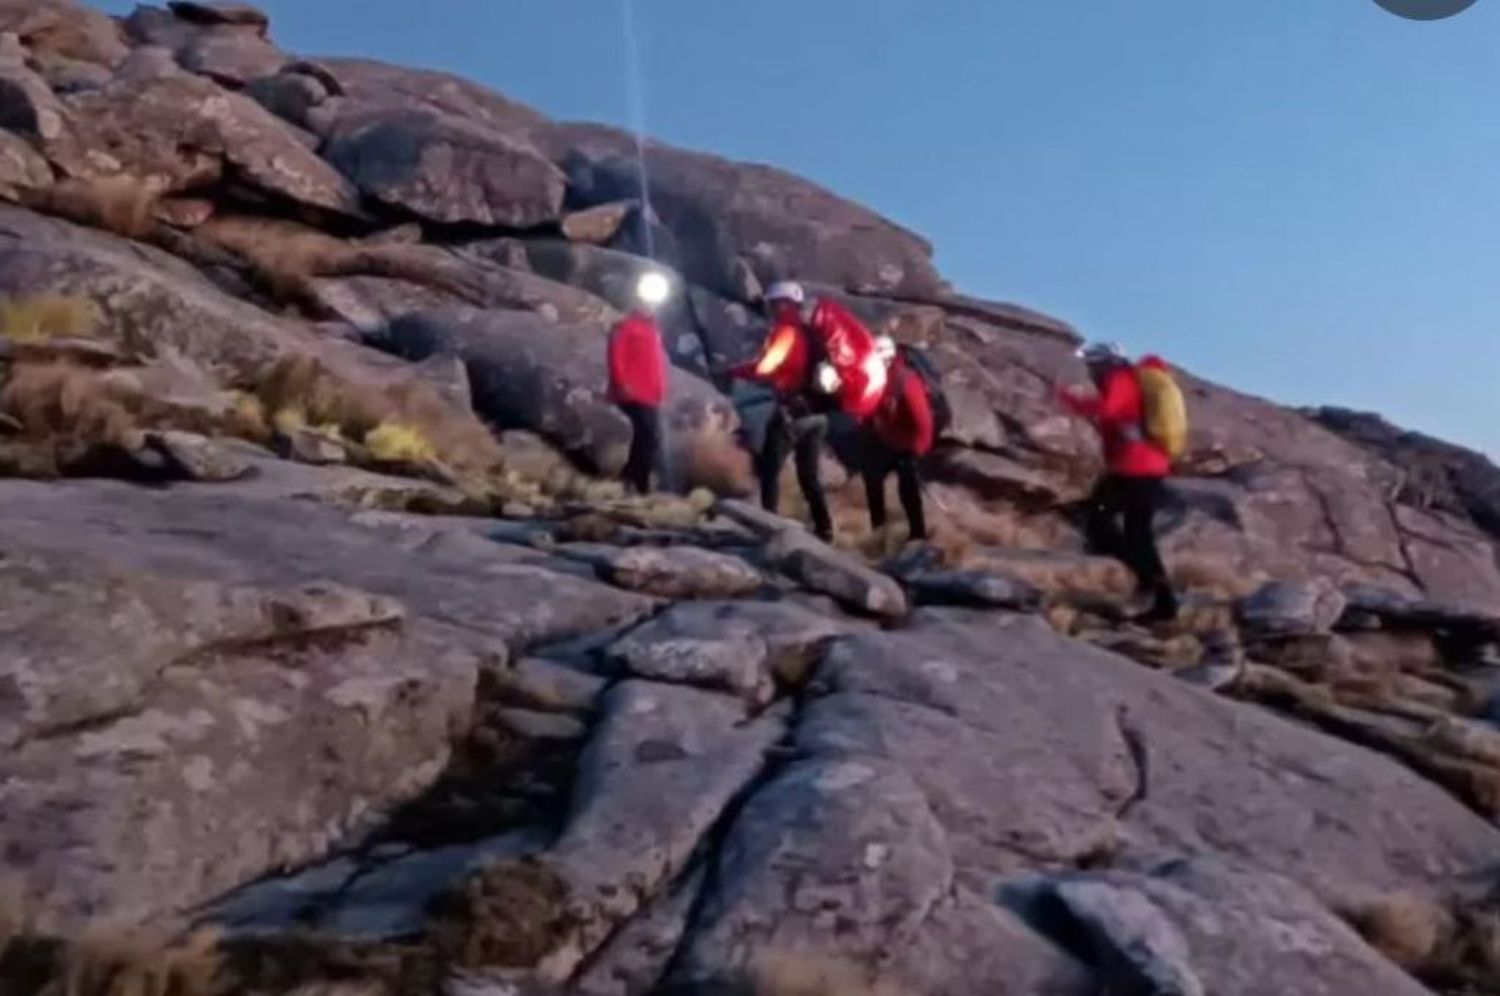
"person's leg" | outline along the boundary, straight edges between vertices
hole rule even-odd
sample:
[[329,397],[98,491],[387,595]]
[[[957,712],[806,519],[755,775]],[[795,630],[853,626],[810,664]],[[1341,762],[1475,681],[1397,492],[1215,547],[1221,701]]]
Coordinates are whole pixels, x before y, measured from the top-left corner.
[[910,527],[910,538],[919,541],[927,539],[927,530],[921,485],[916,456],[904,455],[897,461],[896,468],[900,496]]
[[650,480],[659,444],[659,433],[654,410],[642,405],[629,402],[618,405],[632,426],[632,436],[628,458],[622,472],[622,478],[627,487],[640,495],[650,492]]
[[768,511],[775,513],[779,510],[779,484],[781,470],[788,455],[789,441],[789,426],[784,412],[778,404],[773,410],[766,425],[763,443],[756,460],[756,471],[760,486],[762,507]]
[[1123,488],[1123,558],[1136,575],[1142,590],[1151,595],[1153,604],[1143,621],[1169,621],[1177,616],[1178,601],[1155,539],[1154,526],[1156,514],[1167,494],[1162,480],[1151,478],[1125,480]]
[[861,466],[860,471],[865,490],[871,526],[873,530],[881,530],[887,522],[887,514],[885,498],[885,485],[886,475],[884,468],[867,463]]
[[887,522],[887,511],[885,497],[885,483],[889,469],[884,465],[883,449],[867,429],[861,429],[858,434],[854,456],[864,487],[872,530],[881,530]]
[[819,465],[826,436],[828,423],[826,416],[811,416],[799,420],[796,427],[796,470],[800,486],[808,506],[815,535],[826,541],[832,538],[832,520],[821,484]]
[[1108,474],[1101,478],[1086,501],[1085,537],[1088,548],[1093,554],[1123,559],[1123,541],[1120,525],[1122,515],[1121,502],[1121,479]]
[[[641,406],[637,429],[640,439],[640,474],[641,494],[649,493],[652,489],[652,477],[663,469],[662,453],[663,437],[661,408],[654,406]],[[668,482],[659,481],[659,485],[666,486]]]

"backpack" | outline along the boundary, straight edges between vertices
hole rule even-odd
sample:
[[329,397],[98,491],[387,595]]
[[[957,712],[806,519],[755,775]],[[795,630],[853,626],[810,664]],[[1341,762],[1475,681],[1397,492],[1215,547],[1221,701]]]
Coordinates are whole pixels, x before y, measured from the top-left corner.
[[1154,357],[1146,357],[1135,368],[1142,395],[1144,415],[1143,421],[1146,436],[1156,444],[1174,461],[1179,459],[1187,452],[1188,438],[1188,417],[1185,398],[1179,386],[1164,362]]
[[820,299],[815,306],[808,327],[819,342],[825,359],[840,375],[842,383],[836,394],[838,408],[856,419],[863,419],[872,414],[883,395],[885,384],[878,371],[872,371],[871,366],[875,356],[875,338],[865,325],[844,306],[830,299]]
[[926,352],[917,347],[903,344],[898,347],[898,354],[909,369],[915,372],[922,381],[928,395],[934,421],[934,437],[940,437],[951,427],[953,420],[952,406],[942,385],[941,376],[936,366]]

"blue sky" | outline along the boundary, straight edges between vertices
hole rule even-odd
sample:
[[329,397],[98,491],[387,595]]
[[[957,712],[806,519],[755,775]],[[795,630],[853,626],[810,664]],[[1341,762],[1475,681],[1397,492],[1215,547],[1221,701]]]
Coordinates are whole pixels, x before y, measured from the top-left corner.
[[[770,0],[751,5],[705,0],[636,0],[649,131],[664,140],[790,168],[874,207],[932,239],[943,271],[966,291],[1051,310],[1091,335],[1162,353],[1202,374],[1290,404],[1335,403],[1378,410],[1400,423],[1500,453],[1500,112],[1500,0],[1485,0],[1451,21],[1422,24],[1395,18],[1368,0]],[[556,117],[629,122],[620,0],[262,0],[283,47],[308,54],[358,54],[450,70],[483,81]]]

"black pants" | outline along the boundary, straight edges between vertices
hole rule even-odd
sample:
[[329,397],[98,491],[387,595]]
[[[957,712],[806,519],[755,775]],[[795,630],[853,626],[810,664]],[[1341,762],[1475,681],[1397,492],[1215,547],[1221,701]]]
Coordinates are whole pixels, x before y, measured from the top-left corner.
[[813,414],[792,418],[779,404],[773,411],[767,424],[764,443],[756,463],[763,507],[770,512],[778,512],[780,475],[788,456],[794,451],[796,472],[801,489],[808,506],[815,534],[824,539],[832,536],[832,521],[820,480],[819,463],[828,429],[828,421],[825,415]]
[[860,472],[864,482],[872,527],[880,530],[887,522],[885,483],[891,472],[897,475],[899,496],[909,524],[910,538],[924,541],[927,537],[925,514],[917,459],[914,455],[895,452],[873,439],[867,439],[861,447]]
[[621,476],[627,487],[639,494],[648,494],[651,489],[651,477],[659,459],[661,444],[661,421],[660,408],[632,402],[621,402],[618,406],[631,423],[633,432],[629,455]]
[[1155,539],[1154,522],[1157,512],[1165,505],[1168,495],[1165,482],[1157,478],[1143,478],[1108,475],[1101,480],[1088,500],[1087,536],[1091,549],[1097,553],[1117,558],[1126,564],[1136,576],[1140,588],[1157,598],[1157,609],[1175,606],[1175,596]]

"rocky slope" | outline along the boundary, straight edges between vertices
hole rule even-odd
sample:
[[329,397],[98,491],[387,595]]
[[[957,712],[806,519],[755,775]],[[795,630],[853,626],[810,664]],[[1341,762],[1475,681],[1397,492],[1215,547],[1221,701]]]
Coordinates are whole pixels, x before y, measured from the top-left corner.
[[[1164,543],[1192,604],[1179,626],[1150,633],[1119,623],[1128,580],[1118,565],[1086,556],[1070,507],[1095,473],[1093,439],[1052,404],[1052,381],[1076,376],[1071,327],[1022,307],[965,298],[940,279],[920,236],[776,168],[650,145],[651,212],[641,208],[632,139],[606,127],[558,123],[474,84],[429,71],[284,53],[254,7],[182,1],[115,20],[64,0],[0,1],[0,457],[0,993],[492,996],[504,993],[1343,994],[1499,992],[1500,591],[1492,467],[1476,455],[1338,413],[1302,414],[1189,378],[1195,437]],[[881,330],[927,347],[940,364],[958,417],[929,468],[937,541],[915,550],[864,529],[858,487],[837,489],[841,549],[740,502],[762,400],[710,373],[755,348],[760,287],[789,275],[844,300]],[[602,479],[622,463],[629,427],[601,396],[603,332],[628,301],[648,243],[674,278],[671,495],[629,501]]]

